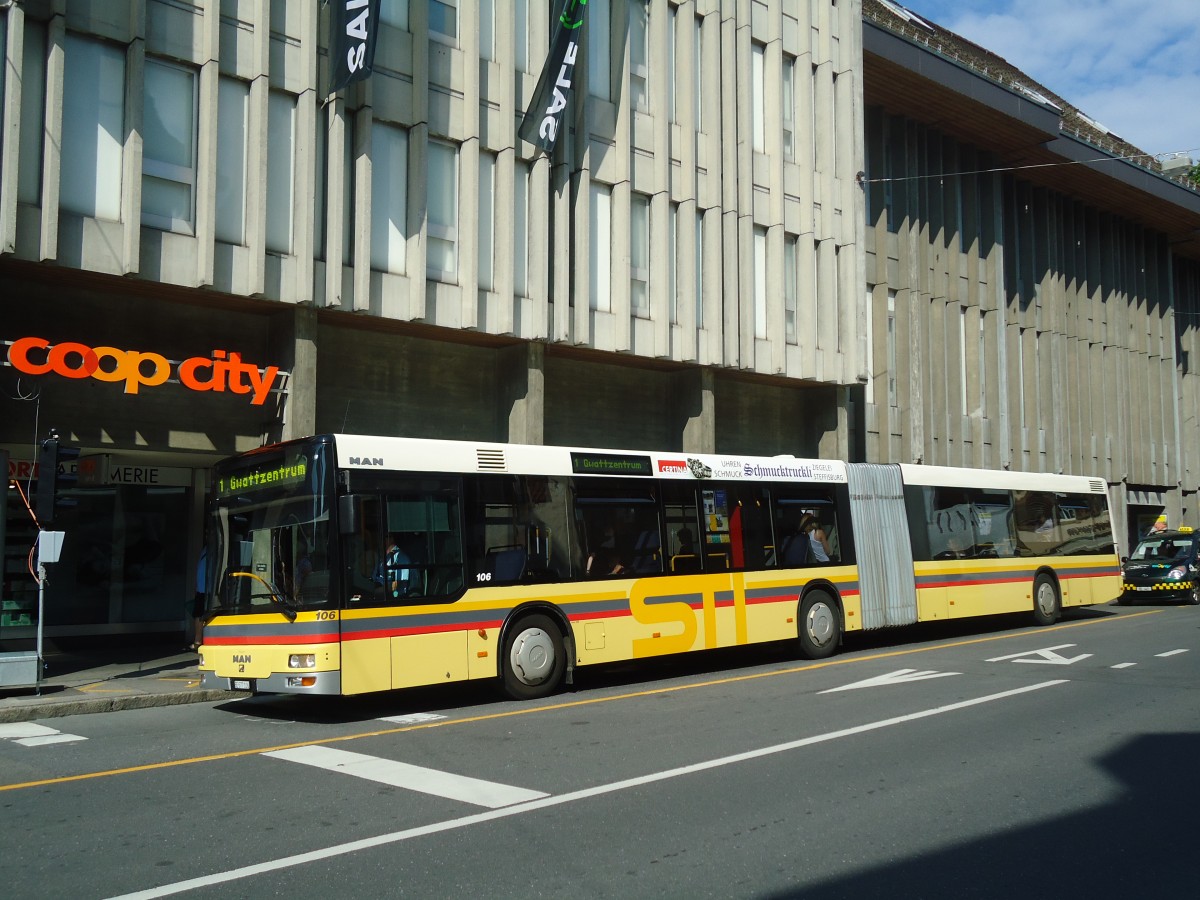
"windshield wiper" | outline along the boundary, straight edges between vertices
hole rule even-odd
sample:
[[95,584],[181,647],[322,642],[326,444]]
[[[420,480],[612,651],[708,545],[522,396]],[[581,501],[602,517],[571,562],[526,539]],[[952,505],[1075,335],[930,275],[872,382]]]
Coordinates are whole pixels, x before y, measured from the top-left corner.
[[277,586],[257,574],[250,572],[227,572],[226,577],[247,577],[255,579],[267,588],[267,593],[251,593],[249,598],[267,598],[271,600],[273,605],[277,607],[290,624],[297,618],[298,608],[284,599]]

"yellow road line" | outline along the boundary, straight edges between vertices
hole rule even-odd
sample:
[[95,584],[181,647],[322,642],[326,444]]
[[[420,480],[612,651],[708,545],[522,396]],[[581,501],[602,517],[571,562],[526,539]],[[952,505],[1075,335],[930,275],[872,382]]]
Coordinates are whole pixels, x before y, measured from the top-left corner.
[[[333,744],[355,740],[410,732],[562,710],[603,703],[642,698],[680,691],[724,685],[751,680],[792,674],[840,665],[846,665],[1002,640],[1029,637],[1028,631],[1017,634],[982,636],[949,643],[896,650],[859,657],[841,657],[778,670],[738,675],[689,684],[676,685],[610,696],[581,699],[544,706],[529,707],[463,718],[417,724],[366,732],[182,759],[5,785],[0,785],[0,792],[67,783],[97,778],[151,771],[181,766],[239,758],[307,746]],[[1036,634],[1084,626],[1125,620],[1146,615],[1158,614],[1163,610],[1147,610],[1139,613],[1126,613],[1118,617],[1068,623],[1039,629]]]

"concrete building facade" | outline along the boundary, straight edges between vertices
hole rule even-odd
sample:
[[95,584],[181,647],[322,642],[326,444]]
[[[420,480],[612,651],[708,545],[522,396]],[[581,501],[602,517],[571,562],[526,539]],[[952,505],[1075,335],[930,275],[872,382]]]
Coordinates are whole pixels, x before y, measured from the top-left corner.
[[[328,97],[328,12],[314,0],[21,0],[0,10],[5,58],[0,163],[0,339],[5,345],[0,445],[22,490],[32,487],[37,443],[51,425],[81,451],[80,481],[61,517],[66,556],[48,589],[47,634],[62,636],[179,630],[193,589],[208,468],[218,458],[270,441],[322,431],[932,463],[1088,473],[1107,477],[1123,513],[1131,503],[1190,518],[1200,462],[1186,440],[1200,397],[1185,360],[1195,331],[1177,329],[1177,310],[1198,308],[1195,240],[1178,242],[1196,216],[1195,192],[1144,168],[1122,179],[1100,170],[1074,181],[995,172],[932,189],[931,173],[1010,166],[1018,152],[1061,161],[1076,149],[1057,147],[1060,114],[958,62],[948,84],[929,68],[947,61],[900,14],[867,0],[590,0],[568,129],[550,158],[516,136],[546,54],[557,4],[547,0],[383,0],[376,66],[368,81]],[[4,592],[11,606],[0,640],[26,636],[28,519],[10,490]]]

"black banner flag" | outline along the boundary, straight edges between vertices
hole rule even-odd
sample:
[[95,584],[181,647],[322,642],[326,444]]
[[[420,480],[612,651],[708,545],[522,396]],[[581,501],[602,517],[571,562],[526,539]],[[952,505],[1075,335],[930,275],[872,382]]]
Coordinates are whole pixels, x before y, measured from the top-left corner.
[[518,130],[519,136],[547,153],[552,153],[560,131],[574,80],[574,72],[581,47],[583,22],[588,0],[565,0],[563,10],[558,19],[552,39],[547,60],[538,81],[529,107]]
[[364,80],[371,74],[378,36],[381,0],[333,0],[330,27],[330,63],[331,69],[329,95],[356,82]]

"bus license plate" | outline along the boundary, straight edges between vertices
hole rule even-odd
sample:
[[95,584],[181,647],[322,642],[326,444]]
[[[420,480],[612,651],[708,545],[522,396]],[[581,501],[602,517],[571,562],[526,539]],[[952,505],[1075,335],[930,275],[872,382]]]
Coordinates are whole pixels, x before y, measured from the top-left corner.
[[252,680],[248,679],[232,679],[231,684],[231,689],[236,690],[248,691],[252,690]]

